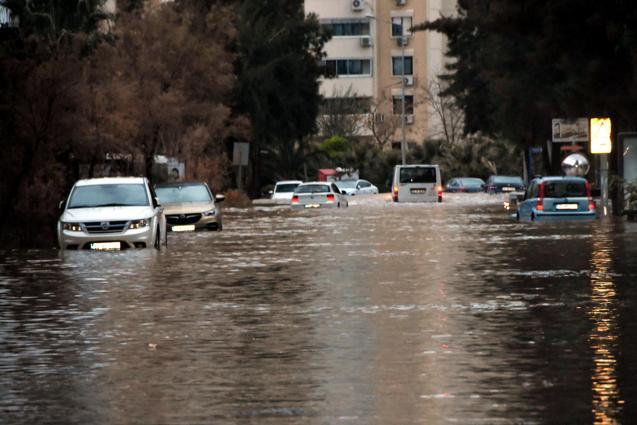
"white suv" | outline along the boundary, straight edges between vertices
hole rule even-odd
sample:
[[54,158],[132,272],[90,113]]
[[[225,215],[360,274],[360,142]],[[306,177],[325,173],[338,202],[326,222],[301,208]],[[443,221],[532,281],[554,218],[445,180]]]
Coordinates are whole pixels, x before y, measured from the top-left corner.
[[75,183],[67,200],[61,204],[63,211],[58,223],[58,242],[61,249],[92,249],[103,250],[154,247],[159,249],[163,236],[166,243],[166,222],[163,211],[147,179],[138,177],[117,177],[80,180]]

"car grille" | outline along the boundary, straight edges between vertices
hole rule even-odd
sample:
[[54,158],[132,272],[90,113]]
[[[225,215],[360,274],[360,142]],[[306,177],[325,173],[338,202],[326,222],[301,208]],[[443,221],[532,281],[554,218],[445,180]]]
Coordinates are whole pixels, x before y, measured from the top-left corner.
[[109,233],[116,233],[123,232],[126,228],[128,221],[105,221],[103,222],[85,222],[84,225],[88,233],[98,234]]
[[168,224],[172,225],[176,225],[195,224],[200,220],[202,215],[199,213],[195,214],[181,214],[167,215],[166,218]]

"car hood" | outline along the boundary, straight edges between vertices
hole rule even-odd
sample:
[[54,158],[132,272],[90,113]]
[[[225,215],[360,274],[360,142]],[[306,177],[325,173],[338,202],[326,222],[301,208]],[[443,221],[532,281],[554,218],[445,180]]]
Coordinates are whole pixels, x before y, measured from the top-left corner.
[[59,219],[64,222],[81,222],[104,221],[113,221],[134,220],[152,217],[155,211],[149,206],[129,206],[127,207],[106,207],[66,209]]
[[200,213],[214,209],[215,209],[215,204],[212,202],[203,202],[201,203],[173,203],[169,204],[165,203],[161,205],[164,207],[164,212],[166,215],[181,214],[185,214]]

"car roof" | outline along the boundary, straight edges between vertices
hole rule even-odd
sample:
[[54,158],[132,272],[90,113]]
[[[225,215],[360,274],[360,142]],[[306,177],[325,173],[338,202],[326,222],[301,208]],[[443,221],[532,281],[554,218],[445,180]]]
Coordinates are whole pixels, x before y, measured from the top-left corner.
[[427,167],[434,167],[438,168],[440,166],[436,164],[407,164],[405,165],[396,165],[396,167],[403,168],[408,168]]
[[302,184],[303,182],[299,180],[285,180],[281,181],[277,181],[275,184],[275,185],[284,184]]
[[78,180],[75,184],[75,186],[105,185],[112,184],[143,184],[146,182],[146,178],[142,177],[109,177],[105,178],[98,178],[86,179]]
[[160,183],[155,185],[156,188],[169,187],[176,187],[191,186],[195,186],[206,185],[206,183],[204,182],[189,181],[187,182],[180,182]]
[[542,177],[538,177],[534,180],[543,181],[548,181],[555,180],[553,181],[562,180],[575,180],[586,181],[586,179],[582,177],[578,176],[544,176]]
[[314,181],[310,182],[304,182],[299,185],[305,186],[306,185],[313,185],[317,184],[324,185],[329,185],[334,182],[317,181]]

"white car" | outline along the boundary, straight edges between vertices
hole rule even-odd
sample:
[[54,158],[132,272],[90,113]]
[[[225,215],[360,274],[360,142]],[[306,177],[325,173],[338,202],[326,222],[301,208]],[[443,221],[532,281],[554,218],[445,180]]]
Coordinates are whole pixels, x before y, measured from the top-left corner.
[[395,165],[392,184],[392,197],[394,202],[442,202],[442,198],[443,190],[441,182],[441,173],[438,165],[433,165],[418,164],[414,165]]
[[285,181],[280,181],[276,183],[274,189],[270,192],[272,200],[278,203],[290,203],[292,197],[295,190],[302,182],[298,180],[289,180]]
[[75,183],[67,200],[60,205],[63,211],[57,225],[58,242],[61,249],[81,249],[110,250],[152,247],[159,249],[163,237],[166,243],[166,222],[163,210],[146,178],[132,177],[82,179]]
[[359,195],[365,195],[378,194],[379,192],[377,187],[366,180],[355,180],[343,180],[335,182],[339,189],[346,194],[350,196]]
[[348,202],[345,195],[342,194],[338,187],[334,183],[317,181],[319,182],[312,182],[304,183],[298,186],[293,195],[291,201],[291,209],[297,209],[326,208],[339,208],[348,206]]

